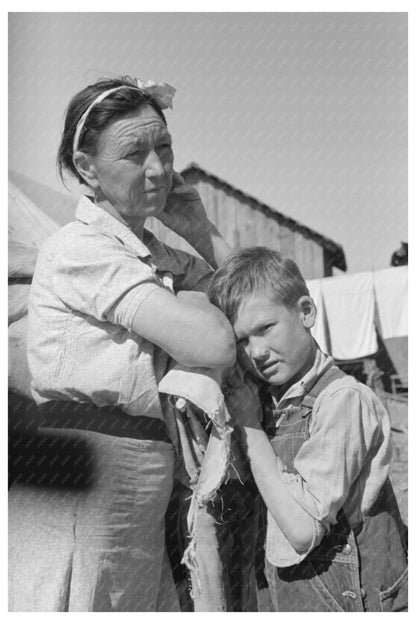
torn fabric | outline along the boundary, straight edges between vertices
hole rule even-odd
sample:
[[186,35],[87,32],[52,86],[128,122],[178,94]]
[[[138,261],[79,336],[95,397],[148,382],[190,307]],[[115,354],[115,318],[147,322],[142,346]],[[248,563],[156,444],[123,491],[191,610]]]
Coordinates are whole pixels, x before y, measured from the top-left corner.
[[[170,396],[175,402],[175,414],[184,465],[189,476],[192,496],[187,520],[190,540],[183,557],[183,563],[193,572],[197,585],[193,592],[201,590],[201,581],[198,572],[195,554],[198,528],[197,524],[198,512],[210,501],[214,499],[219,488],[227,476],[231,453],[231,433],[230,418],[220,386],[220,374],[212,369],[190,368],[174,364],[159,384],[159,392]],[[202,411],[212,425],[209,435],[193,406]]]

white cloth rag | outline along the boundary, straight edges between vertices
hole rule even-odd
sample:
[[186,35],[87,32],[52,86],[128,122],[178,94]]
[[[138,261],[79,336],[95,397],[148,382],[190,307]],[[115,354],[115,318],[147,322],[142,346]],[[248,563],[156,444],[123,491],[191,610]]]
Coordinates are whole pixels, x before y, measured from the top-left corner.
[[[159,383],[159,392],[169,395],[176,400],[176,416],[185,467],[191,478],[192,495],[190,507],[187,519],[190,542],[186,549],[182,560],[189,569],[193,571],[198,585],[194,592],[200,590],[200,579],[195,554],[196,550],[198,510],[209,501],[214,499],[217,492],[226,477],[230,459],[231,436],[232,428],[229,424],[230,418],[220,386],[220,374],[212,369],[185,367],[175,363]],[[194,428],[190,422],[189,427],[185,427],[184,419],[196,418],[188,401],[201,410],[213,424],[205,450],[204,435],[198,435],[198,422]],[[200,453],[191,452],[199,448]]]

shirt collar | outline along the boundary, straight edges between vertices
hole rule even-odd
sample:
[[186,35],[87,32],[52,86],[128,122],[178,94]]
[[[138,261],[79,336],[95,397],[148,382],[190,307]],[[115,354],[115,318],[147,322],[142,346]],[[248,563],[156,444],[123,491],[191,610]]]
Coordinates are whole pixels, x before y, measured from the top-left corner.
[[[279,407],[284,402],[298,398],[301,398],[306,395],[325,371],[334,365],[334,361],[332,357],[322,352],[315,341],[316,349],[314,362],[312,366],[300,380],[288,388],[288,389],[278,402]],[[273,396],[274,401],[277,402],[274,398]]]
[[[131,248],[140,257],[147,257],[152,255],[146,244],[135,235],[128,226],[122,223],[103,209],[95,205],[90,197],[83,195],[80,199],[74,216],[77,220],[89,225],[93,225],[96,230],[104,234],[118,238],[123,244]],[[146,242],[152,242],[153,236],[150,232],[146,231]]]

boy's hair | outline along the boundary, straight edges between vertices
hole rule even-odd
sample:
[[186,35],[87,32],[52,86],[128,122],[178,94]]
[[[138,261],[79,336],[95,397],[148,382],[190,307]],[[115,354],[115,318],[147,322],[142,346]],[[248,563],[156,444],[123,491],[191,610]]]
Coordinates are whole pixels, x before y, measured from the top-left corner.
[[207,291],[208,297],[212,304],[221,309],[233,324],[236,319],[239,307],[244,297],[257,292],[264,292],[273,298],[276,302],[289,308],[294,308],[301,296],[309,296],[309,292],[305,281],[296,263],[292,260],[269,248],[259,246],[242,249],[231,255],[215,273]]

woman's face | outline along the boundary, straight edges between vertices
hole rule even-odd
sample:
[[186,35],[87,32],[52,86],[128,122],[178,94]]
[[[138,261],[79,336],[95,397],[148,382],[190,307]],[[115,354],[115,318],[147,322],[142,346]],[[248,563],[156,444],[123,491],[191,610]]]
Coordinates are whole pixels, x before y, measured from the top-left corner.
[[147,217],[158,215],[163,211],[172,184],[173,162],[172,140],[165,124],[154,109],[150,105],[115,121],[105,129],[99,139],[97,153],[91,160],[95,175],[94,186],[97,203],[109,202],[112,208],[130,225],[142,224]]

